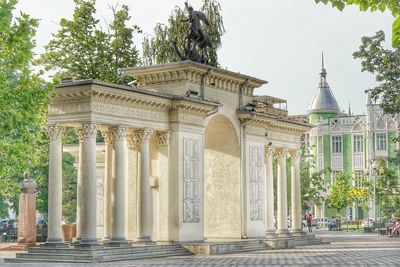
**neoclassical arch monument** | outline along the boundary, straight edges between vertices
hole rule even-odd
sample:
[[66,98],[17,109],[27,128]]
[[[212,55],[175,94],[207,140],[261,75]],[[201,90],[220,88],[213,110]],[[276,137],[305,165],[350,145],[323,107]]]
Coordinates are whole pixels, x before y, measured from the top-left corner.
[[[267,238],[271,240],[283,240],[302,235],[300,197],[300,139],[310,126],[294,121],[280,106],[284,100],[268,96],[254,96],[252,91],[267,82],[263,80],[189,61],[162,65],[125,69],[126,74],[134,77],[139,82],[137,87],[122,86],[91,80],[67,82],[58,86],[51,101],[48,120],[50,140],[49,215],[47,246],[63,244],[61,233],[62,176],[61,169],[61,139],[64,127],[69,126],[75,128],[80,140],[79,149],[78,201],[77,217],[78,243],[82,246],[92,246],[103,242],[112,245],[121,245],[130,241],[145,242],[188,242],[218,239]],[[99,130],[104,138],[104,178],[102,218],[96,215],[98,196],[96,172],[96,134]],[[277,188],[273,188],[273,157],[278,160]],[[291,180],[291,211],[287,204],[287,179]],[[292,157],[291,177],[287,177],[286,168],[287,157]],[[277,190],[276,228],[274,222],[274,190]],[[287,217],[290,213],[292,227],[288,230]]]

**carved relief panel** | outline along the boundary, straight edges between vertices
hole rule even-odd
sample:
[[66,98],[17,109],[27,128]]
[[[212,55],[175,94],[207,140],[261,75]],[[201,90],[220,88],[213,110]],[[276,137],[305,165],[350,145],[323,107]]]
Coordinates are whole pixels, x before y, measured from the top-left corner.
[[194,223],[200,221],[200,170],[200,144],[199,140],[188,137],[184,137],[183,140],[183,207],[183,222],[188,223]]
[[250,221],[258,221],[263,220],[263,159],[262,155],[263,151],[263,147],[259,146],[249,146],[249,182],[250,204]]

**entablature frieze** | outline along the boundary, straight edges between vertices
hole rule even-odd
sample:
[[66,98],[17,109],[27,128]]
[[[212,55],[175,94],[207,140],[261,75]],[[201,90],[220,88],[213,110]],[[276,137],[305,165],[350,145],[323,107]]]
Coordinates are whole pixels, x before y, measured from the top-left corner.
[[139,86],[152,87],[162,84],[171,84],[171,86],[175,83],[190,83],[199,84],[204,83],[206,87],[232,92],[239,94],[241,90],[244,95],[252,96],[254,89],[268,82],[263,80],[237,73],[189,61],[182,62],[178,62],[152,66],[148,66],[136,68],[129,68],[121,70],[134,77],[139,81]]

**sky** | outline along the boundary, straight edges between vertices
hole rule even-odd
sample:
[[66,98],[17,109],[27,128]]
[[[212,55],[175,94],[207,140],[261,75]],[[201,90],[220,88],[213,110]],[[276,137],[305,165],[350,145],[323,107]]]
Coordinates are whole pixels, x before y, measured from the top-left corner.
[[[376,83],[373,75],[369,73],[362,73],[359,59],[354,61],[352,54],[361,45],[361,36],[372,36],[378,29],[386,32],[387,47],[390,47],[393,18],[389,12],[382,12],[367,13],[359,11],[357,7],[346,7],[343,12],[322,4],[315,4],[315,0],[220,0],[226,33],[222,37],[222,46],[218,53],[219,61],[222,67],[232,71],[267,80],[268,84],[256,90],[256,94],[265,94],[288,100],[289,114],[305,114],[316,93],[321,69],[321,52],[324,52],[325,67],[328,73],[327,80],[342,110],[347,111],[350,103],[353,114],[362,114],[365,109],[365,90],[374,87]],[[184,6],[184,0],[97,0],[96,5],[98,18],[102,21],[111,21],[112,15],[109,5],[125,4],[129,7],[133,23],[137,24],[145,34],[151,34],[157,22],[166,23],[169,15],[175,6]],[[58,23],[61,18],[72,18],[74,6],[73,0],[19,0],[16,10],[16,14],[22,11],[40,20],[36,38],[37,46],[34,52],[38,54],[44,52],[44,47],[51,38],[51,34],[57,32],[59,28]],[[199,10],[202,0],[188,0],[195,10]],[[138,48],[140,49],[143,35],[139,35],[134,38]]]

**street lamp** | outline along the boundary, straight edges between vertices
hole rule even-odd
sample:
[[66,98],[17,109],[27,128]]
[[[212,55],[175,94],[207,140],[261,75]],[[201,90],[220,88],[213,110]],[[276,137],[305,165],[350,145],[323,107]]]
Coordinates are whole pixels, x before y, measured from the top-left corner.
[[[368,173],[369,180],[373,179],[373,193],[372,206],[371,211],[373,220],[375,221],[376,219],[376,182],[378,178],[378,175],[383,175],[384,171],[383,167],[381,167],[378,169],[377,165],[377,161],[372,159],[368,161],[369,165],[369,169],[367,171],[367,175]],[[369,222],[369,217],[368,220]]]

